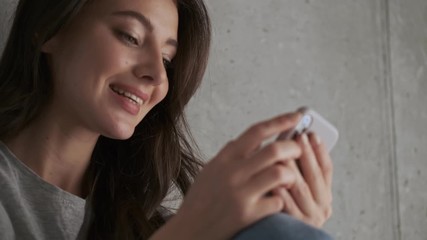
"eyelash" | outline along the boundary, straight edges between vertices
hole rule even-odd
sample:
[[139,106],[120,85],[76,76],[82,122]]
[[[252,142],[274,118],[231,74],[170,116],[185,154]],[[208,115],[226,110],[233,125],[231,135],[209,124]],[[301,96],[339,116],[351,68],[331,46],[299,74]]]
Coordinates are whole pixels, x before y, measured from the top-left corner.
[[136,38],[129,34],[124,32],[120,32],[118,33],[121,38],[129,44],[136,46],[139,46],[139,42]]
[[172,69],[172,62],[164,58],[163,59],[163,64],[165,69],[167,70]]
[[[121,38],[129,44],[133,45],[134,46],[139,46],[139,42],[136,38],[129,34],[128,33],[119,31],[119,33],[118,33]],[[165,69],[168,70],[172,68],[172,62],[169,60],[165,58],[163,58],[163,64]]]

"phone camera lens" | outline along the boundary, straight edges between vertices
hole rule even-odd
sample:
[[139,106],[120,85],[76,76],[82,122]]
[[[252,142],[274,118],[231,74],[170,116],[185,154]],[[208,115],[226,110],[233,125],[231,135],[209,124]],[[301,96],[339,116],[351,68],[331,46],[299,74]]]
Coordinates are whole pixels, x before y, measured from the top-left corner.
[[310,125],[312,121],[312,117],[309,115],[305,115],[303,118],[302,123],[303,121],[303,126],[304,128],[308,128]]

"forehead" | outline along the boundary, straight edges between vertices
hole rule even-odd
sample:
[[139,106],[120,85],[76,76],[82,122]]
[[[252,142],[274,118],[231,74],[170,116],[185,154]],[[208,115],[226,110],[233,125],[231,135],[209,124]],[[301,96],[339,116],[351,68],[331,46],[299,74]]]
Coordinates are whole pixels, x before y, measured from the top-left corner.
[[91,11],[100,13],[103,12],[107,12],[117,10],[129,10],[131,9],[137,11],[142,11],[146,12],[159,11],[164,10],[164,12],[170,11],[172,10],[177,11],[176,0],[89,0],[86,9]]
[[91,18],[98,18],[103,19],[113,17],[115,12],[126,11],[135,11],[145,16],[153,25],[155,30],[156,29],[160,28],[164,30],[168,30],[172,32],[176,32],[178,27],[178,14],[176,0],[91,0],[82,10],[82,15]]

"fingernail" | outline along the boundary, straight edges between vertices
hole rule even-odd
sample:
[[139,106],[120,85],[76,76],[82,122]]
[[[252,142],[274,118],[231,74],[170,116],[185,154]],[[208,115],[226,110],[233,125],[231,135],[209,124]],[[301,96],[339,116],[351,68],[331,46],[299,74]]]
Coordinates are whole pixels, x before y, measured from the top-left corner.
[[307,107],[304,106],[299,108],[298,107],[297,112],[298,112],[302,114],[307,110]]

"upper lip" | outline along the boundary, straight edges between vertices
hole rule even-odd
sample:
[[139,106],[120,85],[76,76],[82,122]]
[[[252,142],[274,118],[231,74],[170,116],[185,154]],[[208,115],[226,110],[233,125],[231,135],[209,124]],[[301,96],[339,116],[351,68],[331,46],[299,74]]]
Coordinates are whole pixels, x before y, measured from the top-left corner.
[[136,87],[134,87],[122,84],[111,84],[110,87],[114,86],[125,91],[130,93],[138,97],[144,101],[145,102],[149,99],[149,95],[145,93],[141,90]]

